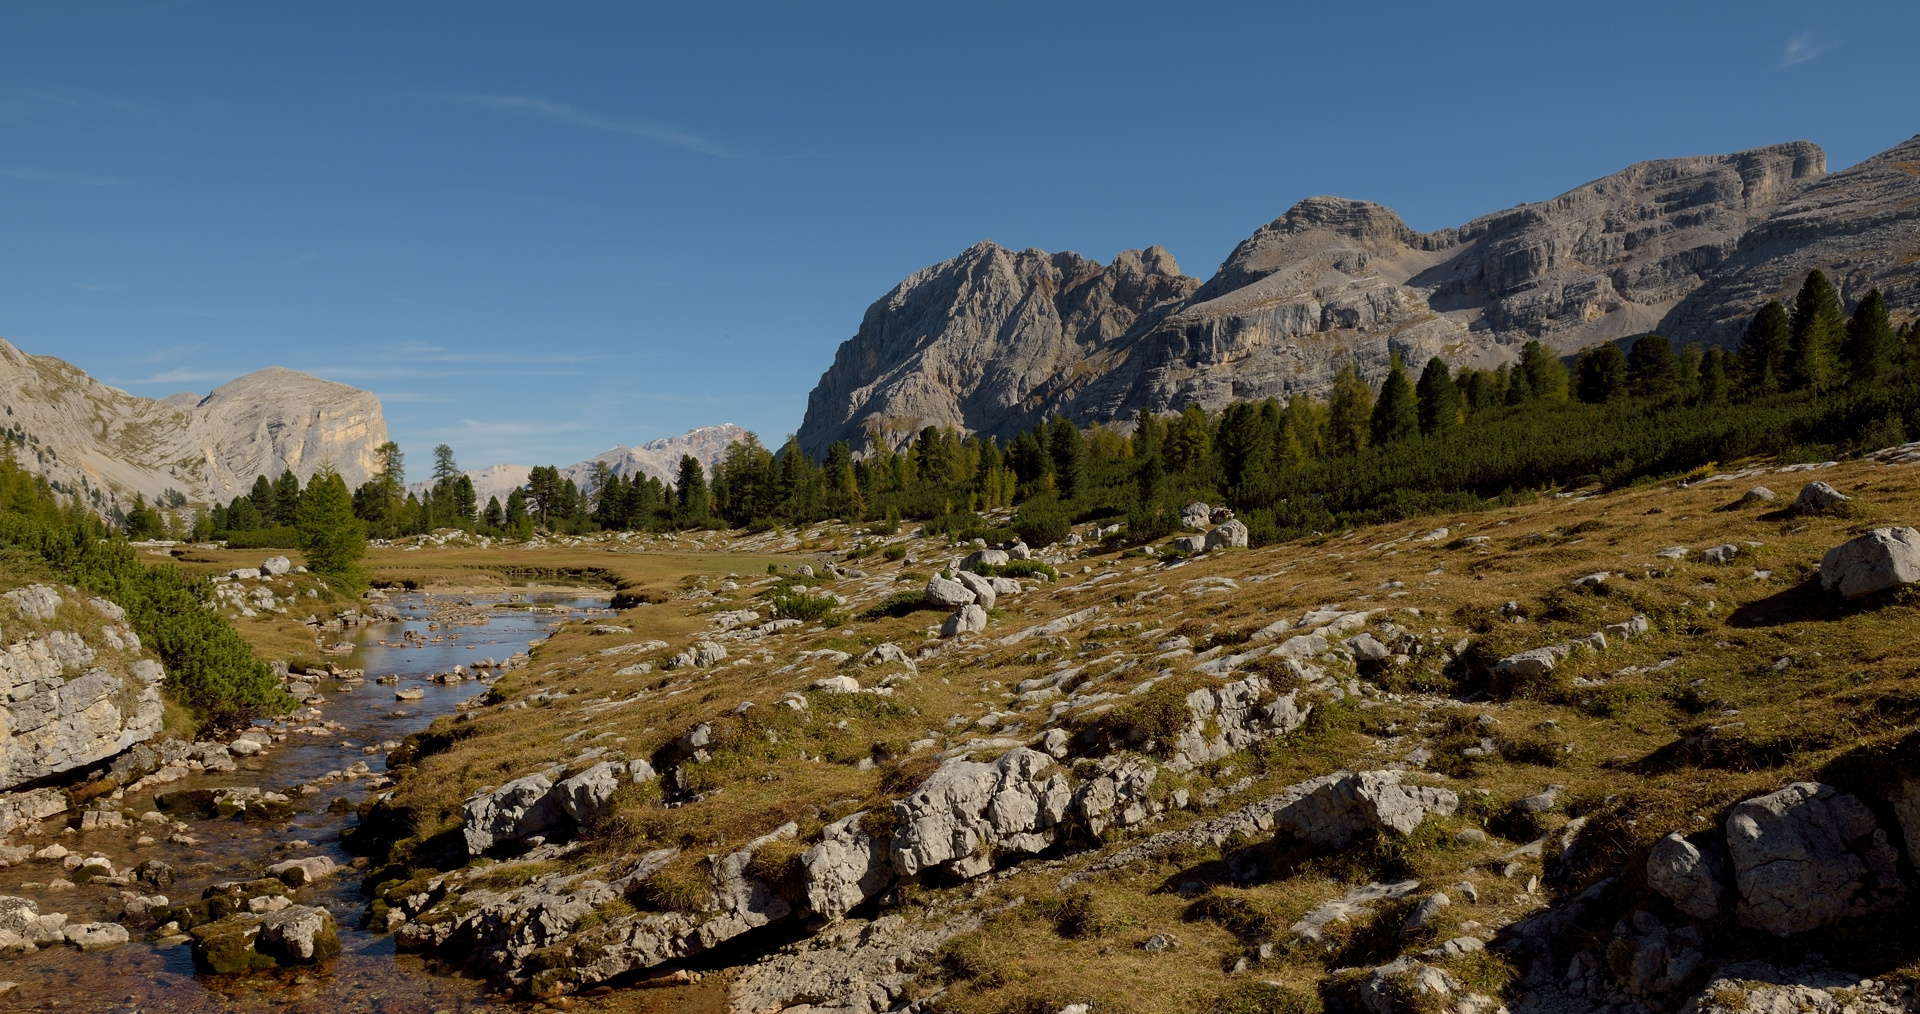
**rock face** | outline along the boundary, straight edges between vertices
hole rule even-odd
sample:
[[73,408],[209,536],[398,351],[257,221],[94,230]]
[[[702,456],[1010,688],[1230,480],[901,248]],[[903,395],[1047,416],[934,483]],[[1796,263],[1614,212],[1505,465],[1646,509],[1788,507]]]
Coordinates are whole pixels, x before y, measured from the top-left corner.
[[1725,343],[1737,340],[1754,308],[1775,297],[1789,303],[1810,269],[1826,269],[1849,307],[1874,287],[1882,288],[1892,311],[1920,309],[1920,274],[1914,270],[1912,254],[1920,238],[1920,135],[1859,164],[1812,182],[1780,205],[1777,211],[1741,238],[1738,248],[1701,286],[1686,296],[1661,322],[1660,332]]
[[196,500],[226,500],[246,492],[258,474],[275,476],[289,469],[305,481],[329,458],[351,488],[367,480],[376,468],[375,450],[388,436],[380,403],[371,393],[276,366],[243,376],[200,398],[145,399],[105,386],[59,358],[29,355],[0,340],[0,403],[11,411],[10,421],[38,439],[34,454],[21,456],[22,464],[66,488],[79,488],[83,480],[128,502],[137,491],[152,500],[171,487]]
[[[869,308],[858,334],[843,345],[811,396],[799,440],[817,456],[833,441],[884,429],[894,443],[927,423],[1005,437],[1054,412],[1088,423],[1130,419],[1141,407],[1163,412],[1196,402],[1214,411],[1233,400],[1325,392],[1339,367],[1351,359],[1371,382],[1384,376],[1393,352],[1418,366],[1437,353],[1456,364],[1492,365],[1514,359],[1525,340],[1539,339],[1561,353],[1656,329],[1682,339],[1725,336],[1703,316],[1699,326],[1675,327],[1675,306],[1746,254],[1748,237],[1798,199],[1810,200],[1826,168],[1823,151],[1808,142],[1793,142],[1733,154],[1646,161],[1541,203],[1526,204],[1435,233],[1418,233],[1380,205],[1332,197],[1309,197],[1241,243],[1204,286],[1180,275],[1164,251],[1124,252],[1107,268],[1073,254],[1013,253],[986,242],[914,275]],[[1920,194],[1920,182],[1899,175],[1894,158],[1857,201],[1821,204],[1841,219],[1914,213],[1895,209],[1893,194]],[[1716,304],[1745,315],[1773,292],[1729,290]],[[1812,235],[1782,226],[1780,243],[1805,247]]]
[[1735,913],[1742,924],[1782,937],[1811,930],[1846,917],[1860,915],[1898,900],[1904,891],[1896,871],[1897,852],[1876,822],[1873,812],[1854,797],[1826,784],[1803,782],[1736,805],[1727,819],[1726,838],[1741,899]]
[[1199,280],[1182,275],[1172,256],[1158,247],[1122,252],[1107,266],[1072,253],[1014,252],[984,241],[952,258],[913,274],[868,308],[858,333],[839,348],[834,363],[811,394],[799,436],[803,447],[818,456],[836,439],[861,447],[868,432],[885,431],[896,443],[927,425],[957,426],[971,431],[1006,433],[1025,427],[1074,383],[1075,370],[1104,361],[1122,339],[1199,289]]
[[1053,843],[1052,829],[1065,817],[1072,792],[1068,779],[1058,771],[1044,775],[1052,758],[1035,750],[1016,748],[992,763],[952,760],[934,772],[908,797],[894,804],[899,828],[890,850],[893,867],[903,876],[913,876],[930,867],[943,865],[964,877],[991,870],[995,852],[1040,852]]
[[[156,661],[138,658],[138,647],[98,652],[77,633],[58,629],[37,633],[10,626],[21,638],[0,651],[0,790],[77,768],[110,757],[159,733],[162,721],[161,689],[165,673]],[[37,585],[11,592],[6,596],[21,617],[53,627],[63,597],[52,587]]]

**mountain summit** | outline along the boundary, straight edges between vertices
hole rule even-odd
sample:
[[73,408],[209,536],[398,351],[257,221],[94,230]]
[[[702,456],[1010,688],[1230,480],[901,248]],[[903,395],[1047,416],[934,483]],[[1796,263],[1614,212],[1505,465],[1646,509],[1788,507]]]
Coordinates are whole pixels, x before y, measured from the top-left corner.
[[1417,367],[1435,354],[1454,364],[1491,365],[1516,359],[1523,343],[1535,339],[1562,353],[1655,330],[1682,340],[1733,341],[1736,323],[1769,298],[1789,298],[1808,269],[1827,268],[1850,301],[1879,285],[1895,308],[1920,307],[1920,274],[1910,256],[1920,219],[1920,138],[1830,177],[1822,149],[1803,140],[1729,154],[1644,161],[1543,202],[1524,204],[1433,233],[1416,232],[1381,204],[1335,197],[1308,197],[1240,243],[1206,283],[1181,275],[1165,250],[1127,251],[1106,266],[1072,253],[1013,252],[985,242],[911,276],[873,305],[811,394],[799,440],[816,456],[838,439],[862,446],[866,432],[885,431],[895,442],[926,424],[1005,436],[1058,412],[1088,424],[1130,417],[1141,408],[1165,411],[1196,402],[1213,411],[1232,400],[1324,392],[1341,365],[1352,360],[1373,381],[1384,375],[1394,353]]
[[172,488],[194,501],[226,500],[247,491],[257,475],[276,476],[289,469],[305,481],[328,459],[351,486],[364,482],[376,469],[375,449],[389,438],[380,402],[369,392],[276,366],[237,378],[201,399],[184,392],[160,401],[138,397],[95,380],[58,357],[29,355],[0,339],[0,401],[10,447],[17,460],[65,491],[79,490],[96,508],[131,500],[136,492],[153,499]]

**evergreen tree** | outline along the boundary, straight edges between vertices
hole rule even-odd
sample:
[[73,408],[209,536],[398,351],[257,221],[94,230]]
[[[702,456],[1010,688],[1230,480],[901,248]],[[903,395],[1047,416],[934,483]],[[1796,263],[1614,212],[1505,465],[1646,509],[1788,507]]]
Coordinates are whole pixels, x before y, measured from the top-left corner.
[[470,527],[475,521],[478,509],[477,494],[469,475],[461,474],[452,482],[452,511],[457,524],[464,527]]
[[1744,334],[1739,354],[1741,382],[1748,393],[1757,396],[1775,393],[1786,386],[1788,365],[1791,347],[1791,326],[1786,309],[1778,300],[1772,300],[1753,316]]
[[1557,355],[1540,341],[1528,341],[1523,347],[1520,365],[1527,378],[1530,398],[1547,401],[1563,401],[1567,398],[1569,379],[1567,371]]
[[1824,273],[1816,269],[1809,273],[1797,296],[1791,318],[1787,375],[1792,389],[1822,391],[1835,385],[1839,379],[1838,349],[1844,337],[1847,322],[1836,293]]
[[1358,373],[1357,365],[1350,361],[1336,373],[1329,399],[1329,444],[1332,450],[1342,452],[1356,452],[1367,445],[1374,411],[1373,396],[1370,388]]
[[1454,382],[1452,372],[1445,362],[1436,356],[1431,358],[1422,373],[1416,389],[1419,406],[1419,424],[1422,432],[1431,435],[1448,432],[1458,425],[1460,413],[1460,393]]
[[1622,393],[1626,388],[1628,368],[1627,360],[1616,345],[1608,343],[1583,351],[1577,363],[1577,395],[1582,402],[1601,404]]
[[679,465],[676,484],[679,513],[684,522],[690,524],[702,524],[708,519],[710,509],[708,488],[704,469],[699,460],[690,455],[683,455]]
[[258,530],[266,525],[254,501],[250,495],[235,498],[226,512],[226,532],[244,532]]
[[1533,398],[1532,389],[1527,372],[1518,363],[1510,365],[1504,364],[1496,371],[1499,389],[1502,393],[1502,403],[1509,406],[1522,405]]
[[1198,474],[1212,451],[1211,427],[1205,409],[1197,403],[1191,403],[1184,408],[1166,435],[1165,464],[1171,472],[1186,475]]
[[525,501],[528,514],[540,528],[550,529],[555,518],[564,516],[563,489],[557,466],[537,466],[530,470],[528,482],[525,487]]
[[497,532],[505,528],[507,524],[506,515],[498,496],[490,496],[484,515],[484,523],[491,530]]
[[274,483],[263,474],[258,476],[249,493],[248,497],[259,518],[259,527],[268,527],[278,523],[279,510],[276,503]]
[[1370,437],[1373,444],[1388,444],[1418,436],[1420,432],[1418,405],[1415,392],[1400,357],[1396,354],[1391,357],[1389,370],[1371,414],[1370,425]]
[[1087,456],[1086,444],[1078,427],[1066,416],[1055,416],[1050,428],[1049,450],[1058,491],[1063,499],[1071,500],[1086,490]]
[[1717,404],[1727,400],[1730,392],[1731,356],[1723,349],[1717,346],[1706,350],[1702,358],[1696,388],[1696,401],[1702,404]]
[[1900,340],[1893,331],[1884,297],[1879,288],[1869,291],[1856,308],[1847,328],[1842,352],[1850,378],[1855,384],[1870,385],[1889,375],[1894,368]]
[[273,523],[278,526],[291,526],[297,523],[298,511],[302,493],[300,481],[290,470],[286,470],[274,483],[274,504]]
[[1219,450],[1223,469],[1229,489],[1244,493],[1265,486],[1270,476],[1278,428],[1277,405],[1272,415],[1264,411],[1265,405],[1245,402],[1237,402],[1228,406],[1222,417],[1219,430]]
[[516,487],[510,491],[504,507],[504,517],[505,527],[518,530],[525,523],[530,521],[527,505],[527,494],[523,488]]
[[434,458],[433,479],[436,486],[449,482],[461,473],[452,448],[443,442],[433,449]]
[[1150,409],[1143,407],[1138,410],[1133,437],[1135,459],[1142,459],[1159,454],[1163,448],[1165,433],[1164,424]]
[[1659,335],[1645,335],[1636,339],[1627,358],[1628,373],[1633,393],[1643,397],[1666,397],[1675,392],[1679,382],[1680,363],[1674,353],[1669,339]]
[[1140,502],[1144,505],[1150,505],[1159,497],[1165,482],[1165,470],[1160,453],[1156,450],[1143,457],[1136,459],[1139,463],[1136,469],[1136,481],[1138,488]]
[[358,563],[366,552],[366,541],[361,522],[353,513],[351,497],[344,482],[329,461],[323,463],[300,500],[296,525],[308,566],[312,571],[349,587],[355,587],[363,580]]

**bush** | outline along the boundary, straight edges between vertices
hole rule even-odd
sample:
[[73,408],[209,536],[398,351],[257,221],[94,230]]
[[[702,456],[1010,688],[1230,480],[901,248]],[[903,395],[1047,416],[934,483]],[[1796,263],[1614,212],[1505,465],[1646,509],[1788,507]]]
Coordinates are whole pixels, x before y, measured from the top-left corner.
[[1013,526],[1020,538],[1031,546],[1038,548],[1060,542],[1066,538],[1071,528],[1070,518],[1055,506],[1049,505],[1033,511],[1023,508]]
[[908,548],[904,545],[893,545],[885,548],[883,552],[884,558],[891,562],[898,562],[904,559],[908,554]]
[[837,601],[825,596],[814,596],[801,592],[789,592],[771,595],[774,616],[807,621],[826,619],[837,607]]
[[224,540],[228,549],[274,549],[297,550],[301,547],[299,533],[289,525],[246,531],[224,533]]
[[1005,577],[1026,577],[1043,576],[1049,580],[1058,580],[1058,572],[1054,567],[1041,560],[1012,560],[1002,565],[977,564],[973,571],[984,577],[1000,576]]
[[872,620],[889,617],[903,617],[920,610],[942,610],[942,608],[928,601],[923,590],[914,590],[892,594],[858,614],[861,620]]

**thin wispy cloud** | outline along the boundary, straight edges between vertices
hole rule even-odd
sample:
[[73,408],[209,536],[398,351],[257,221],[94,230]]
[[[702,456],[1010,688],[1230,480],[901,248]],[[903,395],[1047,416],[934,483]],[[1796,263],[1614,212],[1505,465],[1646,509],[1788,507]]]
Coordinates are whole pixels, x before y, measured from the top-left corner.
[[613,119],[572,107],[526,96],[482,94],[463,94],[455,97],[461,102],[502,111],[526,114],[592,130],[635,137],[702,154],[725,158],[746,157],[706,138],[652,122]]
[[1781,68],[1791,67],[1808,62],[1817,58],[1833,48],[1838,43],[1825,43],[1815,44],[1809,35],[1803,34],[1788,41],[1780,64]]
[[121,185],[124,181],[115,178],[93,177],[49,171],[31,167],[7,166],[0,168],[0,176],[29,181],[81,186],[100,187]]
[[119,384],[163,384],[186,383],[227,378],[228,374],[182,368],[160,372],[144,378],[122,379],[114,379],[109,382]]

